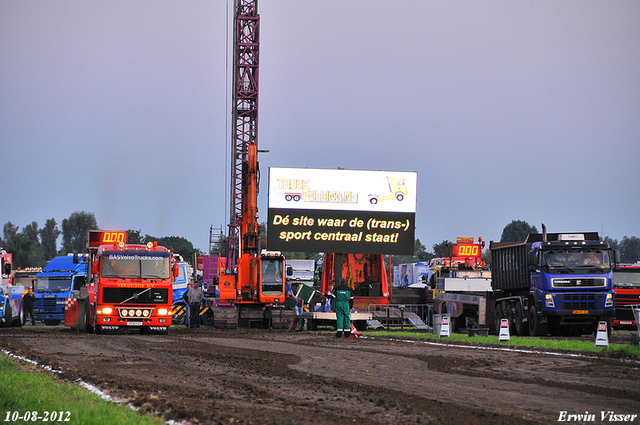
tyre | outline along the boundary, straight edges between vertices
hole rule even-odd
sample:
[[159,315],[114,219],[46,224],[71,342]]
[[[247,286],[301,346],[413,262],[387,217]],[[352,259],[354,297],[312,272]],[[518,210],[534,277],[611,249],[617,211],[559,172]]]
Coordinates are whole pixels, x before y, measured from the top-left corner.
[[85,333],[93,333],[93,327],[91,324],[89,314],[90,306],[88,305],[88,301],[85,301],[84,307],[83,322],[83,326]]
[[172,324],[177,325],[182,325],[184,324],[186,319],[186,315],[184,314],[176,314],[172,316]]
[[532,302],[529,308],[529,332],[531,336],[547,336],[547,328],[546,323],[542,324],[539,315],[538,317],[537,310],[535,305],[536,304]]
[[398,201],[402,201],[404,199],[404,195],[402,193],[398,193],[396,194],[396,198]]
[[495,328],[496,334],[498,334],[499,335],[502,317],[503,313],[501,304],[496,304],[495,311]]
[[529,336],[529,328],[528,323],[524,322],[525,317],[522,304],[518,303],[516,306],[515,318],[515,322],[516,334],[519,336]]
[[25,324],[26,320],[23,304],[23,301],[21,301],[20,308],[19,320],[22,327]]
[[12,311],[10,303],[8,299],[4,302],[6,302],[5,312],[5,316],[4,327],[10,327],[12,324]]

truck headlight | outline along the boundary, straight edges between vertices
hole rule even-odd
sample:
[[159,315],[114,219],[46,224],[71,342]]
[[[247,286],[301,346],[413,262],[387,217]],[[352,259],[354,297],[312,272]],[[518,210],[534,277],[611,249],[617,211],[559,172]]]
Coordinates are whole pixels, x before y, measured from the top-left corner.
[[158,310],[158,315],[165,316],[169,314],[168,310],[165,308],[161,308],[159,309]]
[[107,315],[109,315],[113,313],[113,309],[110,307],[103,307],[102,312],[102,314]]
[[605,307],[611,307],[614,305],[613,294],[611,293],[607,293],[605,304]]
[[553,295],[551,294],[546,294],[545,297],[545,303],[546,307],[553,308],[555,308],[555,304],[553,299]]

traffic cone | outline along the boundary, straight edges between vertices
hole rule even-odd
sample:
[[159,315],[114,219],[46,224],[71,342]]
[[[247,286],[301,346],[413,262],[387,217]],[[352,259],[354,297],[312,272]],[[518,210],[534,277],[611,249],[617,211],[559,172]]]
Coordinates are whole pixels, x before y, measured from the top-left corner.
[[359,332],[357,330],[353,324],[352,322],[351,325],[351,333],[350,338],[359,338],[360,336]]

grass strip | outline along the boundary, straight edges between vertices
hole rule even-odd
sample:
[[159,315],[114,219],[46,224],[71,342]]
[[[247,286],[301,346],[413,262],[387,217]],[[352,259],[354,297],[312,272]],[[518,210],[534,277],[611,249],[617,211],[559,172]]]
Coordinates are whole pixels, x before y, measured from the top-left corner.
[[366,332],[360,334],[370,336],[386,336],[400,338],[407,338],[437,340],[444,343],[448,340],[454,341],[471,342],[479,345],[483,344],[502,345],[506,347],[525,347],[542,349],[565,350],[579,352],[601,352],[614,353],[626,357],[640,357],[640,346],[636,345],[620,344],[611,344],[607,347],[599,346],[595,346],[595,336],[592,341],[564,339],[524,338],[523,337],[511,336],[509,341],[499,341],[498,335],[480,336],[476,336],[470,337],[464,334],[452,333],[450,337],[442,338],[429,332],[419,331],[395,331],[378,330]]
[[[153,424],[163,424],[163,419],[146,416],[132,410],[127,406],[103,400],[99,396],[77,386],[62,381],[50,374],[35,370],[33,366],[29,366],[0,354],[0,422],[19,423],[82,424],[93,425],[114,424],[118,425]],[[24,419],[13,421],[14,415]]]

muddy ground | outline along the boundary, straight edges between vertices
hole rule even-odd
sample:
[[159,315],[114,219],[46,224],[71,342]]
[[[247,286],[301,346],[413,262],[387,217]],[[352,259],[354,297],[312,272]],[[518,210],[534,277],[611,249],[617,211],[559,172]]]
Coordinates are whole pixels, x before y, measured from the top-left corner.
[[[557,423],[564,416],[588,413],[587,420],[571,423],[611,423],[602,419],[603,413],[638,415],[625,423],[640,423],[640,362],[608,354],[570,355],[563,353],[495,350],[488,346],[481,348],[438,341],[430,342],[374,336],[376,332],[363,332],[363,338],[338,339],[328,332],[288,332],[277,330],[224,330],[207,328],[195,330],[173,327],[168,336],[140,335],[136,332],[102,335],[84,334],[61,327],[28,326],[24,328],[0,329],[0,349],[28,358],[61,371],[60,377],[71,382],[81,380],[91,383],[111,395],[169,419],[197,424],[470,424]],[[631,340],[632,333],[617,337]]]

